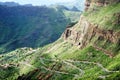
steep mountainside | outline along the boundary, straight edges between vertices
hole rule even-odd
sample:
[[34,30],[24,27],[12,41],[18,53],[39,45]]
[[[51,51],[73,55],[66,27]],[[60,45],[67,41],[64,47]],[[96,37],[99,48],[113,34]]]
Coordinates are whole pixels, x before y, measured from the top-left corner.
[[[5,52],[7,51],[16,49],[22,47],[31,47],[33,48],[45,45],[46,44],[50,43],[54,41],[59,38],[62,33],[65,29],[65,26],[79,16],[80,16],[80,12],[71,11],[67,12],[69,11],[62,9],[58,8],[60,7],[56,8],[56,9],[44,6],[38,7],[30,6],[32,7],[22,6],[13,6],[15,7],[0,6],[0,35],[1,33],[0,40],[0,54],[1,52]],[[73,18],[67,15],[69,15],[70,12],[75,15],[74,16]],[[66,12],[67,14],[65,14]]]
[[[91,7],[86,6],[87,10],[82,14],[78,23],[70,25],[68,25],[66,29],[62,35],[60,39],[53,43],[37,49],[28,48],[24,48],[18,49],[7,54],[4,54],[0,56],[0,63],[1,61],[0,70],[0,77],[1,79],[12,80],[16,80],[14,79],[21,80],[120,80],[120,19],[120,1],[115,0],[113,4],[112,0],[107,1],[110,3],[105,6],[92,6],[92,3],[99,0],[89,0],[90,2]],[[97,5],[97,2],[94,4]],[[100,1],[104,1],[106,0],[102,0]],[[96,9],[93,8],[98,8]]]
[[74,2],[65,2],[67,3],[63,2],[65,3],[59,3],[55,5],[63,5],[70,9],[74,8],[75,6],[78,10],[83,11],[84,9],[84,4],[85,0],[71,0]]

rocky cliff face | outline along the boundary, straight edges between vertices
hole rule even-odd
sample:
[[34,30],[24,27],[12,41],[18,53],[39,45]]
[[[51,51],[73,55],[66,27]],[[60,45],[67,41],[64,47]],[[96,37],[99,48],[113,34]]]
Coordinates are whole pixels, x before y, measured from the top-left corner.
[[112,30],[104,30],[100,29],[98,25],[94,24],[91,23],[86,20],[85,17],[82,16],[79,22],[79,23],[76,24],[76,26],[79,25],[79,29],[75,30],[77,29],[73,27],[71,28],[67,28],[64,33],[63,36],[65,40],[69,40],[68,39],[70,40],[77,45],[81,46],[85,46],[87,42],[91,40],[94,36],[97,36],[98,38],[98,40],[106,39],[106,40],[111,42],[112,43],[117,43],[119,40],[120,36],[120,32],[116,32]]
[[93,6],[100,7],[107,6],[107,5],[115,3],[119,3],[120,1],[120,0],[86,0],[85,5],[86,6],[85,9],[86,11],[91,9],[94,10],[96,8]]
[[[68,28],[66,29],[63,35],[64,40],[67,40],[65,41],[72,43],[70,44],[75,45],[77,46],[81,49],[85,47],[91,43],[92,43],[92,46],[96,48],[98,47],[95,47],[99,45],[99,41],[101,41],[103,43],[103,47],[106,43],[115,44],[120,44],[120,31],[118,32],[116,32],[112,30],[108,30],[100,29],[98,25],[94,24],[91,23],[84,19],[86,18],[82,17],[81,16],[81,20],[74,26],[78,26],[79,24],[79,29],[78,27],[76,28],[77,27]],[[115,56],[112,54],[114,54],[112,50],[109,50],[107,53],[107,50],[106,50],[101,47],[100,50],[102,50],[111,57]]]
[[[116,31],[111,29],[105,29],[100,27],[100,25],[96,24],[93,23],[87,20],[85,16],[81,16],[80,20],[75,26],[71,28],[67,28],[63,34],[62,36],[66,41],[72,43],[70,44],[78,46],[81,49],[87,46],[87,45],[91,45],[97,49],[101,50],[111,57],[113,57],[114,56],[116,52],[120,51],[119,47],[120,43],[120,31]],[[115,24],[119,24],[119,19],[115,18],[117,19],[115,20],[117,20]],[[107,46],[110,48],[108,49],[104,46],[109,45],[111,46]],[[115,52],[114,49],[117,47],[118,48]],[[113,15],[113,16],[117,16],[119,18],[118,13],[117,15]],[[90,3],[87,3],[87,5],[90,5]],[[114,47],[112,45],[117,45],[119,46],[114,46]],[[87,8],[88,10],[88,7]]]

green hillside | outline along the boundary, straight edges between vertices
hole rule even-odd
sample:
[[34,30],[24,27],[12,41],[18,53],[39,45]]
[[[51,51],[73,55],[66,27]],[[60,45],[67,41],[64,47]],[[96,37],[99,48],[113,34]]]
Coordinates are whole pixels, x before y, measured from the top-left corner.
[[[115,3],[111,3],[107,5],[101,5],[103,6],[98,5],[93,2],[89,3],[96,5],[87,7],[86,11],[82,14],[79,21],[73,26],[67,27],[66,29],[58,40],[53,43],[47,45],[43,47],[40,47],[35,49],[24,47],[26,48],[20,48],[5,54],[0,55],[0,76],[1,80],[53,80],[120,80],[120,27],[120,19],[120,4],[119,2]],[[93,8],[97,8],[98,9],[93,9]],[[93,1],[97,1],[99,0],[95,0]],[[90,1],[92,0],[87,0]]]
[[[68,11],[66,10],[57,8],[55,9],[50,7],[42,6],[38,7],[30,6],[31,7],[23,6],[13,6],[15,7],[0,6],[0,35],[1,33],[0,40],[0,53],[5,53],[3,52],[9,51],[22,47],[29,47],[36,48],[52,42],[53,42],[58,39],[65,29],[67,24],[76,19],[74,18],[70,17],[63,13]],[[75,16],[77,19],[80,15],[80,12],[71,11]]]

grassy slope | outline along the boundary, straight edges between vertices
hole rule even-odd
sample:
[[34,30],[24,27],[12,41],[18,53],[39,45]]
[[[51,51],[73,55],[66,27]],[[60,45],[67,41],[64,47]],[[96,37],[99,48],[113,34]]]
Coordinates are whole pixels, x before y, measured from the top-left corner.
[[88,12],[84,13],[84,14],[88,20],[89,21],[95,24],[99,24],[97,25],[101,26],[101,28],[105,29],[109,29],[110,30],[111,29],[117,31],[119,31],[120,30],[120,26],[119,28],[120,24],[116,23],[115,25],[115,23],[118,18],[118,16],[114,16],[117,12],[119,15],[120,11],[120,3],[117,4],[111,5],[110,5],[107,7],[103,7],[99,10],[101,11]]
[[[97,24],[98,25],[100,29],[107,30],[113,30],[115,32],[120,32],[120,28],[119,17],[118,15],[120,14],[120,3],[116,4],[110,5],[109,6],[100,8],[98,11],[90,12],[88,12],[84,13],[84,16],[86,16],[86,19],[93,24]],[[118,44],[114,44],[106,41],[107,40],[100,40],[102,41],[97,41],[98,45],[98,46],[102,47],[107,50],[109,51],[110,50],[115,54],[120,53],[120,52],[119,48],[120,50],[119,43]],[[117,53],[115,52],[118,51]],[[120,38],[119,36],[118,38]]]
[[[1,36],[0,41],[0,55],[2,51],[3,52],[13,50],[17,48],[24,47],[31,47],[33,48],[45,45],[46,44],[50,43],[54,41],[59,38],[62,33],[65,29],[66,25],[72,21],[72,20],[68,18],[72,18],[63,13],[66,12],[67,12],[67,10],[63,11],[64,10],[59,10],[59,8],[56,9],[43,6],[39,7],[7,7],[1,6],[0,9],[1,10],[0,15],[0,32]],[[79,17],[80,15],[80,13],[78,12],[71,11],[72,14],[76,15],[76,17]]]
[[[17,50],[12,52],[8,54],[4,55],[3,60],[4,61],[6,61],[2,63],[11,63],[15,64],[18,63],[21,65],[17,68],[14,69],[17,70],[19,71],[18,74],[16,70],[16,72],[14,75],[13,73],[11,77],[10,74],[8,78],[12,77],[13,78],[24,73],[25,74],[37,68],[37,69],[41,69],[44,71],[39,72],[39,73],[44,72],[45,72],[46,76],[47,74],[46,70],[42,68],[48,66],[48,67],[52,66],[56,62],[59,64],[63,64],[61,70],[57,70],[59,71],[68,73],[68,75],[56,73],[51,79],[54,79],[55,76],[55,80],[71,80],[74,78],[76,78],[82,80],[94,80],[99,79],[99,76],[104,76],[108,78],[108,80],[110,79],[113,80],[119,80],[120,78],[116,76],[119,76],[120,72],[108,72],[111,71],[118,71],[120,70],[119,65],[120,67],[119,59],[120,61],[120,56],[119,54],[114,57],[115,58],[110,58],[103,53],[103,52],[96,50],[91,46],[90,45],[83,49],[84,50],[79,50],[76,46],[72,46],[72,45],[62,40],[59,40],[54,43],[49,45],[42,48],[36,49],[36,51],[31,53],[32,54],[27,54],[29,50],[30,49],[22,50],[18,49],[18,52]],[[97,63],[98,63],[102,64],[104,68],[108,69],[110,71],[106,71],[102,68],[96,64],[93,63]],[[74,67],[64,62],[67,62],[67,60],[70,60],[74,62],[70,62],[69,63],[73,65],[74,65]],[[79,69],[83,70],[84,71],[84,75],[81,76]],[[38,74],[37,72],[34,76],[31,76],[35,79]],[[26,63],[31,65],[34,67],[29,66],[23,63]],[[93,62],[91,63],[85,63],[86,61],[91,62]],[[80,76],[79,77],[75,77],[76,74],[76,76]],[[10,68],[8,72],[11,70]],[[12,56],[9,55],[12,54]],[[75,62],[76,61],[78,61],[79,62]],[[80,62],[80,61],[84,61],[82,62]],[[7,58],[10,57],[9,59]],[[75,75],[73,75],[74,73]],[[52,60],[54,61],[51,61]],[[76,68],[77,67],[79,68]],[[28,77],[28,74],[27,75]],[[73,76],[70,76],[71,75]]]
[[[36,75],[37,77],[39,73],[43,73],[43,75],[47,75],[51,73],[56,73],[49,79],[52,80],[75,80],[73,79],[82,80],[119,80],[120,78],[120,58],[120,54],[118,53],[114,58],[110,58],[102,52],[95,49],[90,45],[89,45],[85,48],[81,50],[76,46],[74,46],[61,39],[59,39],[59,40],[42,48],[39,48],[35,50],[37,51],[30,53],[32,54],[27,55],[27,52],[30,50],[23,50],[17,49],[21,51],[20,52],[18,51],[17,50],[5,55],[1,58],[0,59],[4,61],[3,64],[7,62],[7,63],[11,63],[15,64],[21,62],[26,62],[31,65],[33,66],[31,67],[27,65],[21,65],[18,67],[19,71],[20,69],[19,74],[26,74],[26,77],[32,77],[33,80],[36,80]],[[54,71],[56,69],[53,69],[53,72],[47,70],[43,67],[50,68],[53,64],[57,63],[57,65],[62,64],[62,68],[56,71],[58,71],[68,73],[68,74],[59,73]],[[34,74],[30,75],[29,71],[31,71],[35,69],[33,68],[42,69],[40,72],[36,72],[36,74]],[[113,12],[110,11],[109,7],[106,7],[105,9],[108,13],[109,10],[111,15]],[[10,80],[10,77],[13,78],[19,75],[17,74],[18,75],[13,74],[13,76],[8,76],[9,80]],[[95,17],[95,18],[92,19],[96,21],[99,20],[99,19]],[[98,13],[94,16],[99,16],[101,17],[105,15],[100,16]],[[101,10],[99,13],[105,12],[103,8],[103,12],[101,8]],[[89,19],[93,16],[87,16],[88,20]],[[118,6],[119,7],[120,4],[117,4],[115,10]],[[110,28],[114,28],[112,25]],[[106,25],[105,23],[101,25]],[[11,53],[12,55],[12,56],[10,55]],[[92,15],[95,13],[91,14]],[[20,55],[22,56],[17,56]],[[7,58],[10,57],[9,59]],[[117,11],[116,9],[115,11]],[[7,59],[9,60],[6,60]]]

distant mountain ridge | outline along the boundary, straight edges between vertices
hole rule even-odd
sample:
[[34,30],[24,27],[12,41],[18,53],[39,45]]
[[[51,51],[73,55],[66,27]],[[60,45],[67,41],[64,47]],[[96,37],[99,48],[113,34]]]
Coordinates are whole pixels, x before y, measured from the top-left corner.
[[83,11],[84,11],[84,6],[85,0],[75,0],[72,2],[70,2],[58,3],[54,5],[63,5],[70,9],[74,8],[75,6],[78,10]]
[[20,6],[20,4],[15,2],[0,2],[0,5],[12,7],[15,6]]
[[[30,47],[34,48],[39,47],[52,42],[58,39],[62,33],[65,29],[66,25],[71,22],[71,20],[75,19],[79,17],[81,13],[73,11],[65,10],[62,8],[58,7],[54,8],[43,6],[32,6],[26,5],[30,7],[22,6],[15,6],[15,5],[11,7],[5,6],[0,6],[0,32],[1,36],[0,41],[0,52],[3,52],[11,50],[22,47]],[[70,16],[66,16],[70,14],[71,16],[70,12],[73,12],[72,15],[77,15],[72,19],[72,17]]]
[[20,6],[34,6],[32,4],[28,4],[22,5],[18,3],[14,2],[0,2],[0,5],[5,6],[11,7]]
[[[66,2],[60,3],[56,3],[49,5],[45,5],[49,7],[50,6],[54,6],[61,5],[67,7],[69,9],[75,9],[75,8],[80,11],[83,11],[84,9],[84,5],[85,1],[83,0],[75,0],[72,2]],[[20,6],[25,6],[29,7],[30,6],[34,6],[31,4],[26,4],[22,5],[16,2],[0,2],[0,5],[9,6],[7,7]]]
[[[53,43],[46,45],[46,46],[35,49],[24,47],[25,48],[20,48],[5,54],[0,54],[0,76],[1,80],[120,80],[120,0],[86,0],[85,7],[85,11],[81,16],[79,21],[68,25],[67,26],[65,30],[59,39]],[[63,9],[66,10],[68,9],[63,7],[60,6],[52,8],[56,11]],[[70,11],[62,12],[68,16],[73,16]],[[46,34],[49,35],[49,33]],[[62,22],[61,20],[60,23]]]

